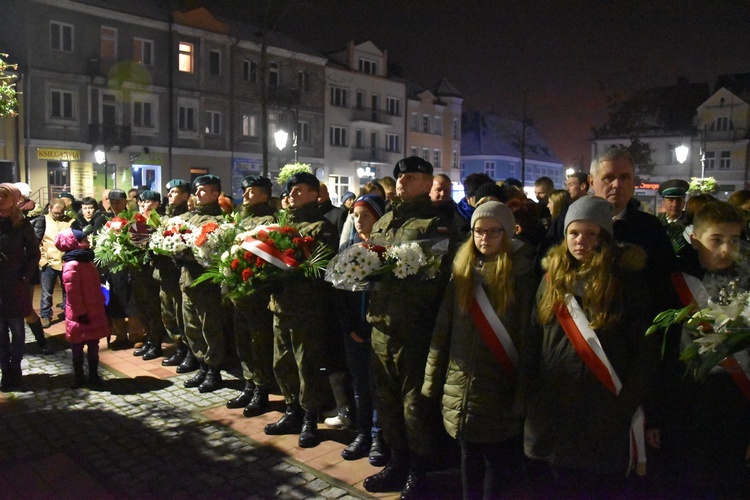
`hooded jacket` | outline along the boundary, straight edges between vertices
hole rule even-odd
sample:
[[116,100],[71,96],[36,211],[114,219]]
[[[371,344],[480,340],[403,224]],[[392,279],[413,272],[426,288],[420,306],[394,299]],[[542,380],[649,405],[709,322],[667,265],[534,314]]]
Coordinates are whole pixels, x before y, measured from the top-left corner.
[[67,296],[65,312],[66,324],[66,340],[71,343],[79,343],[91,340],[97,340],[110,335],[109,323],[106,314],[103,294],[101,290],[99,274],[93,262],[93,252],[87,252],[81,247],[72,230],[68,229],[60,232],[55,239],[55,245],[62,252],[66,252],[64,259],[62,271],[62,280]]

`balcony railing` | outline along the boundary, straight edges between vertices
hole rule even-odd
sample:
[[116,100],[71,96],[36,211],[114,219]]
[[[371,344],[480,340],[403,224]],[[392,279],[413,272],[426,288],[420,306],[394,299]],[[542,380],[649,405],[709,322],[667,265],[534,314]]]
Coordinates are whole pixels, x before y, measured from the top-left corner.
[[89,143],[94,146],[101,145],[108,149],[118,147],[120,151],[131,144],[131,127],[128,125],[112,125],[93,123],[89,125]]
[[352,121],[360,121],[390,125],[392,123],[391,116],[384,111],[369,109],[371,108],[354,108],[352,111]]

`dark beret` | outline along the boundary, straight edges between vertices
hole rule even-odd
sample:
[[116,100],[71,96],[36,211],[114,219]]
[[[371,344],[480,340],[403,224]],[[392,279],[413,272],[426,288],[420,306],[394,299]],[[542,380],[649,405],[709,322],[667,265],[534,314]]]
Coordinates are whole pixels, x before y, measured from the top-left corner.
[[272,187],[272,182],[269,178],[258,175],[250,175],[243,178],[241,182],[241,188],[244,190],[251,187],[261,187],[271,189]]
[[127,198],[127,193],[121,189],[111,189],[108,195],[108,199],[111,200],[126,200]]
[[503,182],[506,184],[517,187],[523,190],[524,186],[523,182],[522,182],[518,179],[510,177]]
[[288,192],[291,191],[292,187],[298,184],[306,184],[314,188],[315,190],[319,190],[320,186],[320,182],[314,174],[307,172],[298,172],[290,177],[286,184],[286,189]]
[[70,193],[66,192],[64,192],[59,195],[59,198],[67,198],[73,201],[75,201],[75,197]]
[[140,199],[146,201],[156,201],[161,202],[162,198],[161,194],[159,192],[152,190],[147,190],[142,192],[139,196]]
[[495,197],[499,201],[503,203],[507,202],[507,192],[500,186],[493,182],[487,182],[478,187],[475,193],[475,198],[477,201],[487,196]]
[[422,173],[432,175],[433,173],[433,167],[431,163],[417,156],[411,156],[401,160],[394,166],[393,177],[398,178],[399,174],[412,173]]
[[658,191],[662,197],[671,198],[684,197],[689,189],[689,182],[679,179],[671,179],[660,184]]
[[216,186],[218,190],[221,190],[221,183],[220,178],[214,175],[208,174],[207,175],[203,175],[196,178],[193,182],[193,188],[195,189],[200,186],[207,185],[211,185]]
[[191,191],[191,186],[189,182],[183,179],[172,179],[167,184],[165,189],[169,190],[176,188],[180,189],[188,193]]

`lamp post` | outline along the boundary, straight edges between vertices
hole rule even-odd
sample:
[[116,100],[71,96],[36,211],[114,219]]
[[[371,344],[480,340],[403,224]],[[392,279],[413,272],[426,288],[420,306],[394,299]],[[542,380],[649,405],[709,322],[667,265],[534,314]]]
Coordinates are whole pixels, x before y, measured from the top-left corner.
[[100,146],[94,151],[95,160],[98,164],[103,165],[104,169],[105,190],[108,189],[108,166],[106,149]]
[[[289,136],[288,132],[287,132],[282,129],[280,129],[274,133],[275,144],[279,150],[283,150],[286,146]],[[298,159],[298,150],[297,135],[295,130],[292,135],[293,140],[294,162],[297,163]]]

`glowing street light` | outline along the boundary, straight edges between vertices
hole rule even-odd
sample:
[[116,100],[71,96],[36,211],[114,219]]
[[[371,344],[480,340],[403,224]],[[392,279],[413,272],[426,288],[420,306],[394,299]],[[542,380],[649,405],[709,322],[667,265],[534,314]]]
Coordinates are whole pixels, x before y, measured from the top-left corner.
[[688,154],[689,152],[689,148],[683,144],[675,148],[675,155],[676,159],[680,164],[684,163],[687,159]]

